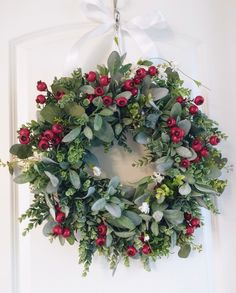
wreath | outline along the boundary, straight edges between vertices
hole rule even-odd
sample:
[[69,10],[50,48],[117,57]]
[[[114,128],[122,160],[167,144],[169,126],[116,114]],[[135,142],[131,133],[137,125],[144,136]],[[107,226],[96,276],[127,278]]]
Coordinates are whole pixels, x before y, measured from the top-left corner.
[[[97,70],[83,75],[81,69],[75,70],[70,77],[55,78],[50,90],[45,82],[37,81],[37,89],[40,93],[36,99],[38,109],[37,120],[22,125],[18,132],[19,143],[12,146],[10,152],[13,156],[8,165],[11,173],[15,173],[14,181],[19,184],[29,183],[33,199],[29,209],[20,217],[20,221],[28,218],[29,222],[23,234],[44,223],[43,234],[51,240],[58,239],[62,245],[67,241],[71,245],[79,241],[79,261],[84,264],[84,275],[86,275],[95,252],[105,255],[114,271],[121,258],[128,267],[130,258],[140,259],[148,271],[150,261],[169,254],[176,245],[180,247],[178,255],[185,258],[189,255],[191,248],[201,250],[201,246],[194,243],[194,231],[203,224],[201,213],[202,206],[216,214],[215,196],[222,194],[227,182],[218,178],[227,161],[215,146],[226,137],[217,127],[217,123],[208,118],[199,108],[204,102],[202,95],[191,99],[191,89],[185,88],[174,63],[165,61],[155,66],[148,60],[140,60],[137,65],[123,64],[125,57],[114,51],[108,58],[107,65],[97,66]],[[127,141],[127,134],[132,136],[133,140],[145,147],[146,151],[143,157],[133,164],[134,168],[150,165],[155,168],[155,172],[130,185],[122,185],[118,176],[105,178],[99,164],[99,160],[92,151],[92,147],[103,146],[106,153],[115,145],[119,145],[129,152],[133,151]]]

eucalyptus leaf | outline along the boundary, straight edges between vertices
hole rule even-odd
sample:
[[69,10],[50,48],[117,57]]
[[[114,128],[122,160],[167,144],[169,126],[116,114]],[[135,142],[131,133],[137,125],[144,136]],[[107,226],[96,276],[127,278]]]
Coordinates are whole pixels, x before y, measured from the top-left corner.
[[153,113],[151,114],[150,114],[147,116],[145,125],[150,128],[155,129],[156,125],[157,122],[160,116],[161,115],[157,113]]
[[102,110],[99,112],[99,115],[104,116],[112,116],[114,114],[113,110],[109,109],[110,108],[106,108]]
[[184,130],[185,136],[188,134],[191,128],[191,122],[189,120],[185,119],[183,120],[182,120],[178,122],[178,127],[179,127]]
[[135,234],[135,231],[123,232],[116,232],[116,231],[113,233],[117,234],[115,235],[121,238],[129,238],[135,236],[136,232]]
[[83,199],[87,198],[93,195],[96,190],[94,186],[91,186],[90,188],[89,186],[86,196],[83,197]]
[[102,117],[97,114],[96,115],[94,121],[94,130],[97,131],[101,129],[103,121]]
[[178,190],[181,195],[187,195],[191,193],[191,185],[190,187],[189,183],[185,183],[179,187],[179,190]]
[[129,91],[124,91],[126,92],[122,92],[115,97],[115,99],[122,97],[125,97],[127,100],[131,98],[132,97],[132,93]]
[[165,219],[170,223],[174,225],[178,225],[182,223],[184,219],[184,215],[182,211],[169,209],[168,210],[164,210],[163,213]]
[[154,101],[156,101],[163,98],[168,95],[169,91],[167,88],[160,88],[154,87],[156,88],[151,88],[150,87],[149,92],[152,96]]
[[163,217],[163,212],[159,210],[158,210],[154,212],[152,216],[157,223],[160,222]]
[[94,88],[90,85],[85,85],[81,87],[80,86],[80,91],[85,94],[94,94]]
[[151,229],[152,233],[156,236],[158,236],[159,232],[159,228],[157,222],[153,221],[151,225]]
[[114,51],[113,51],[108,58],[107,64],[109,71],[112,77],[117,71],[118,71],[122,64],[121,58],[118,52]]
[[114,134],[112,126],[107,122],[105,121],[104,120],[101,128],[99,131],[95,131],[94,134],[98,139],[106,143],[111,143],[114,139]]
[[90,141],[93,137],[93,133],[90,127],[86,126],[83,131],[84,134]]
[[114,178],[113,176],[109,182],[108,186],[110,187],[111,186],[115,188],[115,189],[119,186],[120,182],[120,180],[119,176],[114,176]]
[[150,142],[150,136],[147,134],[143,132],[139,132],[134,138],[137,143],[142,144],[146,144]]
[[112,243],[113,239],[111,235],[109,233],[106,237],[106,247],[110,247]]
[[127,211],[124,212],[124,215],[128,217],[134,224],[135,226],[139,226],[142,222],[142,218],[136,213],[132,211],[127,210]]
[[134,230],[135,228],[135,226],[133,222],[127,217],[122,215],[120,218],[116,218],[115,221],[118,225],[122,227],[130,230]]
[[54,122],[56,118],[58,118],[62,117],[62,111],[59,107],[54,104],[47,104],[40,112],[41,117],[46,121],[52,123]]
[[35,179],[36,176],[33,174],[23,173],[19,175],[14,178],[14,182],[18,184],[24,184],[30,182]]
[[202,192],[207,193],[213,194],[217,193],[212,187],[207,185],[197,183],[193,185],[197,188],[196,189]]
[[73,170],[69,170],[69,172],[70,180],[75,189],[80,189],[81,185],[80,177],[79,176],[77,172]]
[[188,149],[188,148],[181,146],[177,148],[176,149],[176,153],[180,156],[186,158],[191,158],[193,154],[192,154],[191,150]]
[[119,205],[112,203],[107,203],[105,206],[105,208],[113,217],[118,218],[121,216],[121,209]]
[[181,115],[182,109],[181,105],[179,104],[181,103],[176,103],[172,106],[171,110],[171,114],[170,112],[171,117],[177,118],[177,117]]
[[70,116],[76,117],[78,118],[82,116],[85,112],[85,110],[82,106],[78,104],[73,102],[74,103],[67,103],[64,108],[65,112]]
[[156,166],[156,170],[157,172],[162,174],[165,175],[166,171],[170,169],[172,166],[174,162],[172,158],[165,156],[162,157],[157,160],[156,160],[155,164]]
[[115,134],[118,135],[122,132],[123,129],[121,124],[119,123],[115,125]]
[[134,203],[138,206],[141,206],[142,204],[149,196],[148,194],[144,194],[135,199]]
[[79,127],[75,128],[72,130],[66,135],[64,137],[62,141],[63,142],[67,143],[71,142],[76,139],[79,135],[81,131],[81,129],[82,128]]
[[54,221],[47,221],[42,230],[43,234],[43,235],[47,237],[51,235],[52,233],[53,228],[57,225],[56,224]]
[[58,186],[59,182],[59,180],[56,176],[51,173],[47,171],[44,171],[44,172],[48,178],[49,178],[51,182],[54,187]]
[[91,209],[93,210],[91,211],[99,211],[105,208],[106,204],[106,202],[105,198],[100,198],[102,199],[99,199],[93,204]]

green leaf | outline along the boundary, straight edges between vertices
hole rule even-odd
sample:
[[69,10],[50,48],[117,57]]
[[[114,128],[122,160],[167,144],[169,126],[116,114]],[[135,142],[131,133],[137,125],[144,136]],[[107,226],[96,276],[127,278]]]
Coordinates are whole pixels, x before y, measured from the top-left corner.
[[105,198],[100,198],[102,199],[99,199],[93,204],[91,209],[93,210],[91,211],[99,211],[105,208],[106,204],[106,202]]
[[151,114],[150,114],[147,116],[145,125],[150,128],[155,129],[156,125],[157,122],[160,116],[160,114],[158,113],[153,113]]
[[119,98],[120,97],[125,97],[127,100],[131,98],[132,97],[132,93],[129,91],[124,91],[126,92],[122,92],[115,97],[115,99]]
[[79,176],[77,172],[73,170],[69,170],[69,172],[70,180],[72,184],[74,187],[74,188],[79,189],[80,189],[81,185],[80,177]]
[[25,173],[23,173],[14,178],[14,182],[18,184],[24,184],[30,182],[35,179],[36,176],[31,174]]
[[104,142],[107,143],[111,143],[114,139],[114,134],[112,126],[107,122],[105,121],[104,120],[101,128],[99,131],[95,131],[94,135],[99,139]]
[[90,141],[93,137],[93,133],[90,127],[86,126],[83,131],[84,134]]
[[62,142],[69,143],[67,142],[71,142],[76,139],[79,135],[81,131],[81,128],[79,127],[77,127],[75,128],[68,133],[63,139]]
[[179,127],[184,130],[185,136],[188,134],[191,128],[191,122],[189,120],[185,119],[183,120],[182,120],[178,122],[178,127]]
[[135,236],[136,232],[135,234],[135,231],[123,232],[118,232],[114,231],[114,232],[116,235],[117,236],[121,238],[129,238]]
[[148,194],[144,194],[140,196],[136,199],[135,199],[134,203],[138,206],[141,206],[142,204],[149,196]]
[[177,118],[177,116],[180,116],[182,111],[182,107],[181,107],[180,103],[176,103],[172,106],[171,111],[171,117]]
[[61,109],[57,106],[53,104],[47,104],[40,112],[40,114],[45,121],[52,123],[54,122],[56,118],[60,118],[62,117],[62,113]]
[[151,226],[151,230],[154,235],[157,236],[158,236],[159,232],[159,228],[157,222],[153,221],[155,222],[152,222]]
[[87,94],[94,94],[94,88],[90,85],[85,85],[81,87],[80,90],[82,93]]
[[112,203],[108,204],[107,205],[106,203],[105,208],[113,217],[118,218],[121,216],[121,209],[119,205]]
[[85,113],[85,109],[80,105],[76,103],[69,103],[65,105],[64,109],[67,114],[71,116],[79,118],[80,117]]
[[94,193],[96,190],[94,186],[91,186],[90,188],[89,186],[86,196],[83,197],[83,199],[87,198],[94,194]]
[[106,247],[110,247],[112,243],[113,239],[111,235],[109,233],[106,237]]
[[174,225],[178,225],[182,223],[184,219],[184,216],[182,211],[177,210],[173,210],[169,209],[170,210],[165,210],[163,211],[164,217],[167,221]]
[[187,258],[189,255],[191,251],[191,246],[188,244],[184,244],[184,245],[180,247],[180,249],[178,253],[178,256],[182,258]]
[[179,187],[179,190],[178,190],[181,195],[186,195],[190,194],[191,190],[191,185],[190,187],[189,183],[185,183]]
[[188,148],[181,146],[177,148],[176,149],[176,153],[180,156],[186,158],[191,158],[193,154],[192,154],[191,150],[188,149]]
[[133,120],[130,118],[125,118],[127,117],[123,118],[123,122],[125,126],[126,124],[126,126],[131,124]]
[[54,175],[51,173],[47,171],[44,171],[44,172],[48,178],[49,178],[51,182],[54,187],[57,187],[59,183],[59,179]]
[[128,217],[134,224],[135,226],[139,226],[142,222],[142,218],[136,213],[132,211],[128,211],[128,210],[124,212],[124,215]]
[[99,112],[99,115],[104,116],[109,116],[113,115],[114,112],[110,109],[108,108],[106,108],[102,110]]
[[53,229],[56,225],[57,224],[53,221],[48,221],[44,226],[42,231],[44,236],[48,237],[49,236],[53,233],[52,232]]
[[125,216],[121,216],[120,218],[115,219],[115,221],[118,225],[122,227],[130,230],[134,230],[135,229],[135,225],[134,224],[129,218]]
[[25,159],[33,155],[32,147],[29,145],[16,144],[12,145],[10,149],[10,153],[17,156],[20,159]]
[[113,51],[108,58],[107,64],[109,71],[112,77],[117,71],[118,71],[122,64],[121,58],[118,52],[114,51]]
[[96,115],[94,121],[94,129],[95,131],[99,131],[101,129],[103,121],[102,117],[97,114]]

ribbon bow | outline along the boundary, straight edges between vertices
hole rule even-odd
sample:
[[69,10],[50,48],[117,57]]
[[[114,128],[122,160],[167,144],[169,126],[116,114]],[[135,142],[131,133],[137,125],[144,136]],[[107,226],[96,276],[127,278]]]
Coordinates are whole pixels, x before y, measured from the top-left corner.
[[66,73],[71,73],[76,68],[79,63],[79,56],[80,46],[85,43],[88,39],[102,35],[112,30],[114,31],[114,36],[116,37],[118,49],[121,55],[125,52],[123,41],[123,35],[127,34],[129,38],[132,38],[138,46],[142,52],[144,57],[150,58],[151,57],[157,57],[158,55],[157,49],[154,43],[145,30],[155,27],[155,29],[160,30],[166,28],[167,24],[162,14],[158,11],[152,11],[145,15],[141,16],[137,16],[130,20],[124,21],[120,17],[120,13],[117,6],[117,0],[114,0],[114,11],[111,10],[104,0],[87,0],[82,2],[82,12],[92,21],[98,23],[97,27],[83,35],[72,47],[66,59],[66,64],[65,69]]

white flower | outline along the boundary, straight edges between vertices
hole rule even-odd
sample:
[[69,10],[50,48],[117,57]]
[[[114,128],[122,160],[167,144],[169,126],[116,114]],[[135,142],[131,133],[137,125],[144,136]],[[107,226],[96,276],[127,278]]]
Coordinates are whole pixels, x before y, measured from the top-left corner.
[[165,71],[167,69],[163,67],[159,67],[158,70],[158,77],[162,80],[167,81],[167,75]]
[[140,205],[139,209],[142,213],[147,214],[150,212],[150,208],[148,203],[147,202],[143,202],[141,206]]
[[173,71],[177,71],[178,69],[178,63],[175,61],[171,61],[170,64],[171,68]]
[[146,236],[145,234],[144,239],[145,242],[150,240],[150,238],[147,234]]
[[161,183],[163,181],[164,177],[164,175],[163,177],[160,173],[154,172],[153,175],[154,178],[157,183]]
[[102,173],[100,168],[96,166],[95,165],[92,169],[94,176],[95,176],[99,177],[101,174]]

